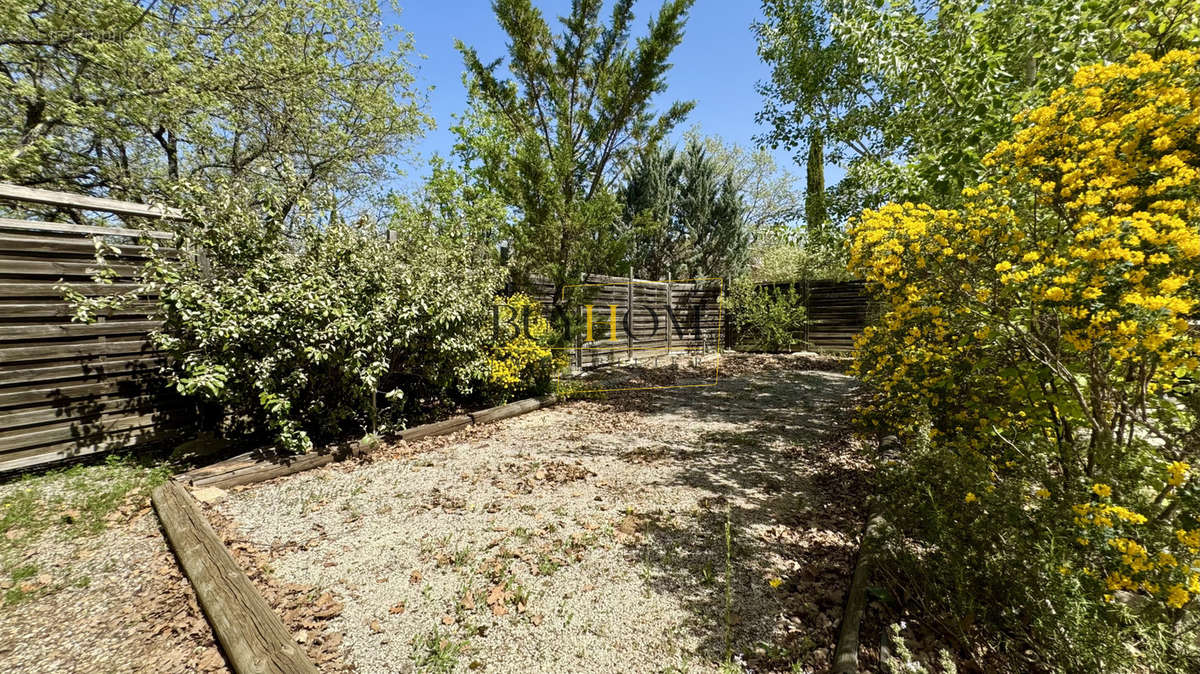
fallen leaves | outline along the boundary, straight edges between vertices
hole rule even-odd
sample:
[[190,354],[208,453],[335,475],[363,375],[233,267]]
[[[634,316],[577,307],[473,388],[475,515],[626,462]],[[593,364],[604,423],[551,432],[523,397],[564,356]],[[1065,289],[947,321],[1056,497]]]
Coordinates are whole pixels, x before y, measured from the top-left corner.
[[493,586],[488,592],[486,599],[486,603],[491,609],[494,616],[502,616],[508,613],[506,603],[513,598],[514,593],[507,589],[508,581],[506,580]]
[[340,615],[344,609],[343,604],[335,600],[330,592],[324,592],[315,603],[314,609],[312,613],[313,617],[323,619],[329,619]]

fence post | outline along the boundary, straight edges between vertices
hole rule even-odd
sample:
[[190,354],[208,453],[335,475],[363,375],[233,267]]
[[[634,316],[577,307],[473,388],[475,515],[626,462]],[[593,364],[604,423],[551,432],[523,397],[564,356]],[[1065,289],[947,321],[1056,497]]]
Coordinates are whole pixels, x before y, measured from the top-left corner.
[[802,327],[802,340],[806,349],[815,350],[811,343],[810,338],[811,308],[811,299],[809,278],[802,279],[802,305],[805,310],[805,318]]
[[667,280],[667,292],[666,299],[667,313],[665,325],[666,329],[667,353],[668,357],[670,355],[672,346],[671,321],[670,316],[672,309],[672,283],[670,279]]
[[[577,329],[575,336],[575,354],[576,366],[579,371],[583,371],[583,338],[580,330]],[[578,309],[579,324],[582,325],[584,320],[583,308],[581,305]]]
[[629,270],[627,294],[626,328],[627,332],[626,336],[628,349],[628,359],[632,361],[634,358],[633,335],[634,330],[633,321],[633,304],[634,300],[633,285],[634,278],[632,265],[630,265]]

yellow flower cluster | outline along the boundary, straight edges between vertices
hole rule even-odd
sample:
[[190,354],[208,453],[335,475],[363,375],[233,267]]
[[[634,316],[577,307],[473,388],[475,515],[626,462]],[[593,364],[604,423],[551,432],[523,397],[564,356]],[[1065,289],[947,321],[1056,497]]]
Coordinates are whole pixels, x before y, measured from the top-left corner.
[[1167,484],[1172,487],[1179,487],[1183,485],[1186,480],[1187,474],[1190,467],[1186,462],[1176,461],[1168,465],[1167,470]]
[[518,325],[524,330],[525,316],[528,311],[528,335],[522,333],[514,335],[507,341],[494,346],[487,360],[490,382],[504,391],[520,391],[533,387],[537,378],[549,376],[551,372],[565,366],[565,358],[557,354],[544,343],[551,330],[549,322],[542,314],[540,304],[535,300],[522,293],[505,298],[496,298],[496,304],[505,315],[515,317],[513,324]]

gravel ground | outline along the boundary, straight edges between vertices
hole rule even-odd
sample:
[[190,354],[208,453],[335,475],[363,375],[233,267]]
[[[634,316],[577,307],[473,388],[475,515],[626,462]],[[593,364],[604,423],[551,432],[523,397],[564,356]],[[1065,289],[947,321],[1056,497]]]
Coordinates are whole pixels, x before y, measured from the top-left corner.
[[[328,629],[342,632],[342,663],[362,673],[418,671],[572,672],[751,671],[823,671],[827,666],[859,530],[868,464],[846,426],[853,395],[853,380],[839,374],[807,369],[820,359],[795,353],[787,356],[727,356],[719,387],[612,394],[604,399],[579,399],[505,421],[379,451],[370,463],[340,464],[233,492],[215,507],[235,531],[231,537],[266,552],[268,571],[279,582],[303,584],[340,602]],[[644,380],[662,382],[664,374],[645,373]],[[670,378],[697,375],[672,368]]]

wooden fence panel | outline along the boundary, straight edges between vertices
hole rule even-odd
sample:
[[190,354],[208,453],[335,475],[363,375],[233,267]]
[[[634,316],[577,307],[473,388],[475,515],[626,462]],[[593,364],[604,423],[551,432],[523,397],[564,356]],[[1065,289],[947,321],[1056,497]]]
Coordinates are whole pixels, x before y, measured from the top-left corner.
[[[581,368],[591,368],[631,360],[640,360],[671,354],[715,352],[723,348],[724,324],[720,306],[722,287],[719,281],[671,282],[592,274],[582,283],[563,289],[569,300],[563,304],[580,313],[575,319],[583,326],[571,354],[571,362]],[[522,289],[542,304],[547,316],[556,309],[555,285],[543,278],[535,277]],[[586,338],[586,304],[592,304],[592,340]],[[628,330],[625,324],[625,317],[632,300]],[[616,335],[612,334],[614,306],[616,315]],[[670,306],[674,319],[666,311]]]
[[[137,291],[137,274],[150,253],[147,243],[154,240],[161,254],[177,258],[180,252],[170,247],[173,234],[158,230],[0,218],[0,471],[26,468],[73,457],[170,439],[189,426],[195,415],[165,385],[159,371],[164,362],[148,341],[148,332],[157,326],[155,296],[145,296],[88,324],[72,321],[73,307],[64,299],[63,284],[91,297]],[[0,184],[0,199],[115,213],[127,217],[179,217],[169,209]],[[105,254],[115,275],[110,283],[97,283],[92,276],[99,267],[95,258],[98,237],[119,249]]]

